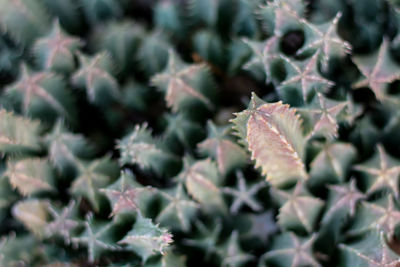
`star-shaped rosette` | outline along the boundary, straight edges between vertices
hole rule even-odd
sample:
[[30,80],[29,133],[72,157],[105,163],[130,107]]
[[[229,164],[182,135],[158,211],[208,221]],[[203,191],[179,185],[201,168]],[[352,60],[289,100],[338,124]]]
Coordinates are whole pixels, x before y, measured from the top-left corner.
[[253,240],[260,240],[262,245],[267,245],[270,239],[279,229],[276,223],[275,218],[274,212],[271,210],[269,210],[259,214],[249,213],[240,214],[236,220],[235,218],[235,228],[239,229],[240,238],[244,240],[249,240],[256,245]]
[[71,241],[75,244],[86,246],[88,251],[88,260],[92,263],[99,258],[102,253],[106,251],[114,251],[122,249],[115,245],[110,235],[110,229],[113,225],[110,223],[99,222],[93,219],[93,214],[88,214],[84,223],[85,229],[83,233],[78,237],[73,237]]
[[298,182],[292,191],[288,191],[273,189],[271,192],[281,204],[278,215],[278,224],[283,228],[287,230],[299,230],[311,233],[313,230],[318,219],[320,212],[324,205],[323,201],[311,195],[308,191],[303,182]]
[[78,56],[80,64],[80,68],[72,75],[72,83],[79,88],[85,88],[87,95],[89,101],[95,104],[102,105],[108,103],[112,100],[116,100],[120,97],[120,93],[118,83],[113,75],[114,69],[113,63],[111,58],[107,52],[103,52],[90,56],[78,53]]
[[281,95],[285,95],[286,91],[294,88],[300,90],[305,104],[315,92],[323,92],[335,84],[333,82],[322,77],[318,70],[318,62],[319,52],[316,52],[312,57],[303,61],[296,61],[283,55],[281,57],[285,64],[286,72],[287,72],[286,79],[277,87]]
[[79,38],[70,36],[62,30],[58,20],[53,21],[53,28],[47,36],[37,39],[34,46],[34,52],[37,60],[42,69],[51,70],[57,72],[65,73],[69,73],[73,71],[75,67],[75,53],[79,48],[82,44]]
[[72,133],[67,130],[63,121],[59,120],[53,127],[53,128],[44,138],[44,142],[48,145],[49,157],[52,164],[60,171],[64,170],[68,167],[72,166],[76,168],[79,163],[77,162],[78,158],[90,154],[92,148],[84,137],[83,135],[77,134]]
[[266,181],[262,181],[255,184],[249,187],[246,184],[246,180],[241,170],[236,172],[237,181],[237,185],[235,189],[230,187],[225,187],[222,189],[225,194],[229,195],[234,199],[230,208],[230,212],[233,214],[237,214],[243,206],[247,206],[256,212],[261,211],[263,207],[261,203],[257,199],[257,193],[263,188],[267,185]]
[[182,184],[178,183],[175,187],[165,190],[158,190],[164,200],[165,204],[163,204],[161,211],[156,218],[156,221],[163,225],[167,226],[173,229],[177,229],[186,232],[190,230],[191,226],[191,222],[195,217],[200,206],[197,202],[193,201],[189,198],[185,192]]
[[351,52],[351,45],[347,42],[340,38],[337,32],[338,23],[343,13],[338,12],[332,21],[322,24],[317,25],[315,24],[309,23],[307,28],[308,32],[305,44],[295,53],[298,55],[302,55],[310,51],[319,51],[322,59],[321,61],[323,70],[327,70],[329,59],[333,56],[343,56]]
[[294,233],[290,232],[285,232],[285,233],[278,235],[274,240],[270,251],[266,252],[261,258],[262,261],[270,262],[282,267],[287,266],[295,267],[304,266],[320,267],[322,266],[316,259],[313,250],[313,246],[317,236],[313,235],[307,238],[298,237]]
[[73,195],[78,196],[85,197],[89,202],[93,208],[96,212],[100,210],[101,196],[99,189],[104,187],[108,185],[111,180],[117,175],[118,167],[107,155],[105,157],[88,162],[80,160],[78,165],[78,175],[72,183],[70,191]]
[[78,225],[79,227],[79,222],[75,218],[77,212],[76,209],[76,204],[73,199],[69,204],[60,211],[55,207],[51,205],[48,206],[48,210],[51,215],[52,219],[47,225],[45,230],[46,236],[50,236],[59,235],[63,238],[66,244],[70,244],[73,231]]
[[171,50],[169,52],[169,58],[167,66],[164,72],[157,74],[152,77],[152,84],[161,90],[166,94],[165,98],[168,106],[175,112],[189,106],[194,102],[199,102],[204,104],[207,108],[212,109],[213,105],[207,95],[211,85],[212,85],[211,77],[206,77],[209,75],[206,66],[202,64],[194,64],[188,65],[181,61],[176,53]]
[[183,242],[185,245],[198,248],[204,251],[205,255],[205,260],[208,261],[210,257],[218,252],[217,245],[222,230],[222,226],[221,222],[218,218],[211,227],[207,227],[204,223],[199,220],[195,221],[195,227],[198,233],[195,237],[189,238],[184,239]]
[[389,40],[384,39],[379,49],[371,54],[363,56],[352,56],[352,59],[364,77],[363,76],[362,80],[354,84],[354,88],[369,87],[373,91],[375,95],[378,100],[382,100],[387,97],[386,90],[389,84],[396,80],[400,78],[400,66],[394,62],[389,50]]
[[238,267],[242,266],[246,263],[248,263],[255,259],[254,256],[243,251],[240,246],[239,235],[237,231],[233,231],[225,243],[218,248],[218,254],[221,259],[221,266],[226,267]]
[[110,217],[123,213],[140,212],[144,211],[149,200],[151,199],[155,192],[155,189],[149,186],[145,187],[136,182],[133,173],[126,171],[122,171],[119,179],[112,184],[105,188],[98,190],[105,194],[111,203],[112,207],[112,211]]
[[318,92],[316,100],[311,104],[309,108],[302,109],[298,110],[310,116],[312,128],[311,132],[309,134],[309,138],[315,136],[322,136],[328,139],[335,139],[338,135],[339,123],[340,115],[343,114],[345,109],[348,104],[348,101],[337,101],[326,98],[324,95]]
[[400,210],[398,209],[398,205],[392,196],[388,195],[386,198],[380,199],[374,202],[369,202],[365,201],[361,202],[357,215],[354,219],[354,222],[348,232],[349,235],[356,235],[362,233],[368,232],[372,230],[376,230],[384,232],[388,237],[393,237],[396,229],[400,222]]
[[341,257],[341,266],[357,266],[380,267],[395,267],[400,265],[400,255],[397,254],[388,246],[387,241],[383,232],[376,231],[372,231],[365,236],[361,240],[354,242],[350,244],[341,244],[340,247],[343,257]]
[[378,153],[377,153],[370,159],[362,164],[356,165],[354,169],[366,174],[370,177],[370,181],[367,193],[371,194],[383,189],[389,189],[393,192],[396,197],[399,197],[399,182],[400,166],[400,162],[386,153],[382,145],[378,145],[377,148]]
[[315,158],[311,161],[309,174],[310,172],[309,186],[313,188],[324,186],[328,183],[330,184],[341,183],[345,180],[349,171],[350,171],[351,165],[355,160],[357,151],[351,144],[342,142],[330,142],[328,143],[316,143],[315,148],[319,150],[319,151]]
[[327,207],[324,215],[322,221],[323,223],[328,221],[334,217],[336,213],[342,211],[354,218],[358,204],[362,200],[366,199],[366,195],[359,191],[356,185],[356,181],[353,177],[349,183],[342,185],[332,185],[328,186],[329,190],[329,197],[327,203]]
[[73,101],[70,95],[66,89],[64,81],[58,76],[50,72],[45,71],[39,72],[35,72],[29,69],[28,66],[23,64],[21,67],[21,76],[16,82],[10,85],[5,88],[6,96],[16,103],[17,109],[21,110],[23,114],[32,116],[30,117],[47,118],[42,114],[50,115],[45,113],[48,112],[54,116],[61,116],[68,119],[73,119],[74,115],[74,110],[72,106]]
[[219,171],[221,174],[226,175],[231,171],[235,169],[239,168],[243,166],[247,163],[247,155],[243,148],[236,144],[233,139],[229,135],[232,127],[224,126],[219,126],[215,125],[212,121],[208,121],[207,126],[208,135],[206,139],[202,142],[198,144],[198,148],[201,152],[206,154],[212,157],[217,162]]

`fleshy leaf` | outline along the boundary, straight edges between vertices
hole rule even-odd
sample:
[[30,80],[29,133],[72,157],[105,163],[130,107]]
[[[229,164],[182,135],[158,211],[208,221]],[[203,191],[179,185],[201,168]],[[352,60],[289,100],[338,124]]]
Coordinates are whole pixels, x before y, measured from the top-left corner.
[[21,152],[25,150],[29,151],[30,150],[34,151],[40,149],[40,142],[39,135],[41,130],[40,125],[38,121],[33,121],[13,114],[1,108],[0,113],[0,152],[4,153],[15,152]]
[[48,207],[49,203],[46,201],[34,199],[29,199],[18,202],[13,206],[12,211],[13,216],[21,222],[22,222],[25,227],[31,231],[40,238],[44,237],[47,224],[47,221],[49,216],[48,211]]
[[13,161],[9,161],[8,164],[7,170],[5,174],[9,178],[10,184],[14,187],[12,188],[17,188],[20,193],[25,196],[28,196],[38,192],[45,191],[50,191],[54,190],[54,178],[52,170],[49,163],[46,159],[32,158],[28,158],[23,160]]
[[231,128],[227,126],[223,126],[217,127],[212,121],[208,121],[207,125],[208,133],[208,138],[202,142],[198,144],[199,151],[206,152],[210,156],[217,162],[220,173],[224,175],[228,174],[232,169],[239,168],[245,165],[247,161],[247,156],[245,151],[232,140],[229,136],[229,132]]
[[311,233],[316,223],[320,212],[323,207],[324,203],[323,201],[309,194],[303,183],[298,182],[292,192],[289,192],[281,190],[274,190],[273,193],[282,203],[278,216],[278,224],[285,229],[292,230],[304,230]]
[[120,151],[120,157],[119,161],[121,165],[130,164],[138,164],[141,168],[154,170],[157,174],[161,175],[165,173],[170,165],[178,164],[178,158],[164,149],[156,139],[152,137],[151,130],[147,128],[147,124],[146,123],[141,126],[136,125],[132,133],[131,133],[118,142],[117,147]]
[[146,262],[149,256],[157,254],[157,253],[164,254],[164,250],[173,242],[171,234],[165,229],[161,228],[156,225],[152,223],[151,219],[144,218],[139,214],[134,224],[132,229],[123,239],[118,242],[118,244],[125,245],[136,253],[141,257],[143,262]]
[[236,118],[231,121],[235,124],[234,128],[238,133],[239,137],[247,142],[252,158],[256,163],[255,168],[261,167],[262,172],[270,183],[276,186],[282,185],[294,180],[308,178],[302,160],[304,152],[305,141],[301,128],[301,121],[295,110],[280,102],[274,103],[265,103],[259,99],[253,94],[249,107],[247,110],[235,114]]
[[189,157],[185,158],[184,167],[183,171],[178,175],[178,180],[183,182],[190,196],[191,196],[202,205],[205,209],[210,210],[216,210],[225,211],[225,205],[224,201],[222,197],[222,193],[219,187],[220,183],[220,177],[215,163],[208,159],[193,162]]
[[134,175],[130,172],[126,171],[122,172],[120,177],[117,181],[105,188],[99,190],[107,196],[110,201],[112,205],[112,212],[109,216],[114,216],[121,213],[139,211],[144,208],[144,198],[148,197],[155,192],[154,188],[150,187],[139,187],[138,183],[134,182]]

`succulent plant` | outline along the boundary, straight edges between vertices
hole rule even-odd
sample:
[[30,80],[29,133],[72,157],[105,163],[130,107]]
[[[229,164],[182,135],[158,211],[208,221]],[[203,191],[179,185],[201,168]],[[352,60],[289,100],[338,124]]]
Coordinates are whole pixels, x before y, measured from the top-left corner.
[[369,0],[360,1],[344,0],[136,0],[0,0],[0,220],[0,266],[134,266],[157,267],[210,266],[242,267],[247,266],[400,266],[400,202],[399,195],[400,155],[399,140],[400,20],[399,1]]

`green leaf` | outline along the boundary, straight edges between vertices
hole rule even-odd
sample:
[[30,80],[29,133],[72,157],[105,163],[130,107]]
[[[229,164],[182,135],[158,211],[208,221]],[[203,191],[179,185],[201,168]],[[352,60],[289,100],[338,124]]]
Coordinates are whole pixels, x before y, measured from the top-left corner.
[[128,233],[123,239],[118,242],[118,244],[127,245],[129,250],[130,249],[137,253],[141,257],[143,262],[146,262],[149,257],[158,253],[163,254],[165,250],[169,247],[170,243],[173,242],[171,234],[165,229],[161,228],[156,225],[152,223],[151,219],[143,218],[139,213],[136,220],[133,226],[132,230],[128,232]]

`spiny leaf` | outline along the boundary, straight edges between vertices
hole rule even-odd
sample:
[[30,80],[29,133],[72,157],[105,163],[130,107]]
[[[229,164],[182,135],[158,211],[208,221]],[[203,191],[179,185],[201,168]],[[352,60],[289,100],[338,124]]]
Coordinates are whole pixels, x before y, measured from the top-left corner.
[[141,257],[143,262],[146,262],[149,256],[159,253],[164,254],[165,249],[173,242],[171,234],[165,229],[158,227],[158,225],[154,225],[150,219],[144,218],[139,214],[134,224],[132,229],[123,239],[118,242],[118,244],[127,245],[129,249],[130,249],[137,253]]
[[38,150],[40,147],[40,142],[39,135],[41,130],[40,125],[38,121],[34,121],[15,115],[3,109],[0,109],[0,150],[2,153],[17,152],[27,150]]
[[25,196],[28,196],[38,192],[45,191],[50,191],[54,190],[54,178],[52,170],[47,160],[46,159],[32,158],[28,158],[23,160],[13,161],[9,161],[8,164],[7,170],[5,174],[9,178],[10,184],[14,187],[12,188],[17,188],[20,193]]
[[168,168],[171,164],[173,165],[178,163],[178,158],[162,147],[159,141],[152,137],[151,130],[147,128],[147,123],[140,125],[136,125],[132,133],[131,133],[118,142],[117,147],[120,151],[120,157],[119,161],[121,165],[130,164],[137,164],[144,169],[153,169],[159,176],[167,172]]
[[297,179],[305,179],[307,177],[302,160],[304,152],[304,139],[301,128],[301,121],[295,110],[280,102],[274,103],[266,103],[259,99],[253,94],[249,107],[247,110],[235,114],[236,118],[231,121],[235,124],[234,128],[238,133],[239,137],[247,142],[252,158],[256,163],[255,168],[261,167],[263,175],[267,176],[267,180],[272,184],[278,186]]
[[134,181],[134,175],[130,172],[126,171],[121,173],[120,178],[115,182],[107,187],[99,190],[104,193],[110,201],[112,205],[112,212],[109,216],[114,216],[121,213],[139,211],[144,208],[144,203],[146,198],[155,193],[154,188],[150,187],[146,187],[138,186],[138,183]]

